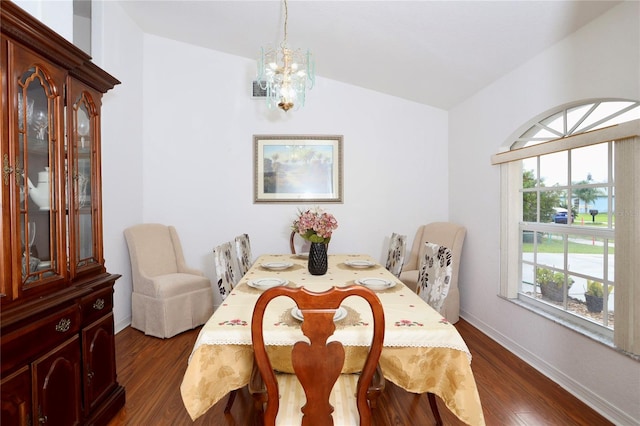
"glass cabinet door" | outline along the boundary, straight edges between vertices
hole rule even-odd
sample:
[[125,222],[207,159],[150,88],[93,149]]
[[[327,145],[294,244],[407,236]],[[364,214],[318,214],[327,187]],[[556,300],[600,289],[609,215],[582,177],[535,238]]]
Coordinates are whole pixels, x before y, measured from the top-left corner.
[[64,79],[64,74],[54,68],[48,69],[37,64],[42,62],[38,57],[27,52],[14,55],[14,63],[10,63],[13,73],[9,93],[16,104],[17,113],[11,115],[14,124],[10,127],[9,162],[13,162],[14,175],[9,185],[13,190],[13,218],[14,264],[13,279],[14,285],[19,283],[18,292],[54,282],[66,274],[66,255],[61,241],[64,234],[64,225],[61,220],[61,192],[64,185],[60,171],[60,153],[64,142],[62,138],[62,98],[60,93]]
[[95,101],[99,96],[80,84],[75,82],[69,86],[69,94],[70,100],[67,110],[70,115],[68,134],[71,152],[67,160],[70,180],[69,185],[71,192],[69,196],[69,219],[70,243],[69,250],[71,275],[74,276],[81,271],[100,265],[100,248],[98,231],[99,225],[99,211],[96,190],[97,168],[98,142],[97,138],[98,112]]

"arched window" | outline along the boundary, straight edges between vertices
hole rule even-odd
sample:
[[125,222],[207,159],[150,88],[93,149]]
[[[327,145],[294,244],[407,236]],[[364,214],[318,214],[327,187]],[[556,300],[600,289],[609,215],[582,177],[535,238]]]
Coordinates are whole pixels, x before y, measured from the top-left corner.
[[626,351],[640,354],[640,342],[633,338],[640,316],[640,284],[637,279],[640,254],[640,238],[635,230],[640,229],[640,189],[634,184],[640,173],[640,102],[627,100],[598,100],[569,105],[541,115],[542,119],[534,119],[504,145],[508,149],[492,157],[493,164],[501,164],[502,211],[501,260],[501,295],[574,328],[596,334]]

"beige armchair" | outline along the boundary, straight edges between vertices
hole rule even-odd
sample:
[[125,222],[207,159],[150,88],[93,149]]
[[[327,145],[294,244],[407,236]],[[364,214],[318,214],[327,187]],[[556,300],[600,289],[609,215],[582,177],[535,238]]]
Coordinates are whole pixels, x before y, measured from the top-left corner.
[[167,338],[205,323],[213,313],[213,293],[210,281],[202,272],[186,267],[180,240],[174,227],[160,224],[141,224],[125,229],[124,234],[128,245],[131,262],[133,286],[132,303],[132,327],[142,331],[146,334],[161,338]]
[[417,286],[420,260],[424,258],[426,249],[425,242],[434,243],[449,248],[452,254],[452,270],[451,283],[447,297],[445,299],[440,312],[449,322],[454,323],[459,320],[459,300],[458,277],[459,267],[463,245],[466,234],[466,228],[456,224],[448,222],[435,222],[429,224],[420,226],[417,230],[410,254],[402,269],[400,276],[400,280],[410,288],[415,291]]

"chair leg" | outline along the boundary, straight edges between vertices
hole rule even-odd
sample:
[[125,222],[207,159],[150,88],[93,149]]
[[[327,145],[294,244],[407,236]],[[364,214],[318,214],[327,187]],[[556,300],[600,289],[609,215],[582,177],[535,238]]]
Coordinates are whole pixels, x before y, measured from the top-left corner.
[[385,379],[382,372],[379,364],[378,364],[371,383],[369,388],[367,391],[367,399],[369,402],[370,408],[373,409],[377,408],[377,401],[379,397],[385,389],[386,383]]
[[224,413],[229,413],[231,409],[235,399],[237,392],[237,390],[234,390],[230,392],[229,395],[226,406],[225,405]]
[[427,393],[429,403],[436,422],[436,426],[442,426],[442,422],[437,405],[435,397],[435,394],[428,392],[430,393]]

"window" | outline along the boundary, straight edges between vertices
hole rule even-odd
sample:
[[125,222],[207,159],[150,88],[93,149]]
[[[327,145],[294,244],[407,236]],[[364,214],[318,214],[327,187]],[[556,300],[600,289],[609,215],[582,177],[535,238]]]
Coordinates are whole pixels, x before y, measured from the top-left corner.
[[[521,280],[518,292],[521,299],[541,302],[540,308],[558,309],[575,315],[582,325],[592,328],[592,322],[613,331],[614,319],[614,263],[613,258],[615,254],[613,182],[610,178],[612,171],[612,141],[598,144],[534,157],[521,160],[522,178],[521,198],[523,215],[519,222],[522,239],[520,251]],[[611,331],[596,329],[598,331],[612,335]]]
[[[533,124],[511,143],[507,151],[494,156],[493,164],[502,164],[501,184],[502,188],[501,294],[577,328],[599,334],[612,342],[619,333],[633,342],[634,325],[633,302],[623,296],[633,295],[636,282],[633,257],[629,258],[629,251],[640,255],[640,242],[631,230],[640,224],[637,212],[640,189],[636,191],[633,181],[638,172],[640,147],[637,137],[640,127],[640,102],[612,100],[575,105],[555,111]],[[620,343],[622,349],[638,354],[638,350]],[[623,155],[619,153],[628,146],[632,148]],[[624,211],[616,210],[621,202]],[[616,310],[621,312],[616,323]]]

